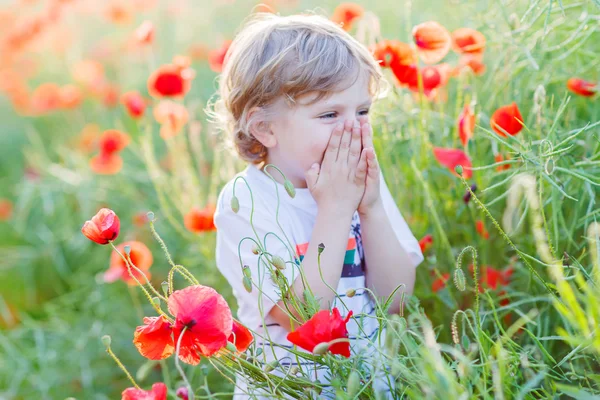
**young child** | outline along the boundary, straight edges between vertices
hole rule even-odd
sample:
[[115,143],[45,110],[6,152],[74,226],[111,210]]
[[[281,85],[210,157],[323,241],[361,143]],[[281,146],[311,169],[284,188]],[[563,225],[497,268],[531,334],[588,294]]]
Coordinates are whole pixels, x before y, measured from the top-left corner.
[[[266,252],[286,260],[286,268],[281,271],[300,300],[305,287],[300,275],[300,267],[322,309],[338,308],[344,318],[352,310],[353,316],[347,324],[353,353],[376,339],[379,328],[375,315],[374,301],[364,288],[368,288],[379,297],[388,297],[400,284],[405,286],[400,292],[412,293],[416,267],[423,259],[419,246],[399,211],[381,174],[374,150],[368,115],[371,103],[379,92],[382,78],[380,67],[366,48],[336,24],[319,15],[297,15],[285,17],[269,14],[256,14],[247,22],[231,44],[220,80],[219,99],[214,105],[214,115],[232,138],[239,156],[249,163],[247,168],[233,179],[223,189],[218,198],[215,222],[217,229],[216,264],[232,287],[239,306],[238,317],[243,324],[255,332],[256,346],[263,348],[262,361],[266,363],[278,359],[285,370],[298,361],[286,350],[294,347],[286,338],[296,314],[290,315],[282,300],[279,288],[272,280],[264,258],[260,261],[250,237],[260,242]],[[252,387],[239,376],[234,399],[256,398]],[[244,289],[240,261],[250,268],[253,285],[251,293]],[[322,383],[326,383],[326,371],[307,368]],[[234,185],[240,209],[235,213],[231,207]],[[393,314],[399,312],[400,296],[398,292],[390,309]],[[293,198],[286,193],[285,177],[296,190]],[[317,261],[319,243],[326,245],[320,260],[321,272]],[[345,295],[349,289],[357,290],[354,296]]]

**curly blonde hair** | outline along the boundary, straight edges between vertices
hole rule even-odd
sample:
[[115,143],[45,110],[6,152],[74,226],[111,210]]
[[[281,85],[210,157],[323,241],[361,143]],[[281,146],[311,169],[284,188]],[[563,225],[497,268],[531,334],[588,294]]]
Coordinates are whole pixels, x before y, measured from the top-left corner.
[[[242,159],[250,163],[259,164],[265,161],[269,151],[249,131],[253,123],[268,123],[274,113],[271,107],[281,95],[289,107],[293,107],[300,96],[312,93],[318,94],[309,104],[313,104],[323,98],[344,88],[340,87],[352,73],[359,77],[361,71],[368,73],[369,91],[372,96],[381,94],[381,81],[386,82],[379,65],[367,48],[336,24],[323,16],[312,14],[281,16],[268,13],[257,13],[250,16],[232,42],[225,58],[223,71],[218,79],[219,85],[216,102],[209,101],[206,111],[210,121],[223,131]],[[255,106],[259,112],[249,113]]]

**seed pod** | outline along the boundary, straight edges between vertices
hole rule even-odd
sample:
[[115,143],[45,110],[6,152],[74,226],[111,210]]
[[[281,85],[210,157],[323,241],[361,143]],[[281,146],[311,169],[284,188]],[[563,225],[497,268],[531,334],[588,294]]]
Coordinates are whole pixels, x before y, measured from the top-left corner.
[[325,245],[322,243],[321,242],[318,246],[318,254],[321,254],[325,248]]
[[283,270],[286,268],[284,260],[280,257],[276,255],[272,257],[271,264],[277,268],[279,270]]
[[242,271],[243,269],[243,275],[246,277],[251,278],[251,271],[248,265],[244,265]]
[[130,245],[126,245],[125,247],[124,245],[124,252],[128,255],[130,255],[131,250],[131,246]]
[[320,355],[322,355],[326,353],[329,349],[329,342],[323,342],[321,343],[320,343],[313,348],[313,354]]
[[234,213],[237,213],[239,210],[239,201],[237,197],[235,196],[234,195],[231,199],[231,208]]
[[357,371],[353,370],[350,374],[348,378],[347,385],[347,394],[352,397],[356,395],[360,389],[361,385],[360,381],[360,377]]
[[243,285],[245,290],[249,293],[253,292],[252,291],[252,283],[250,278],[246,276],[244,276],[243,279]]
[[466,279],[463,270],[460,268],[456,268],[454,272],[454,281],[455,285],[460,292],[465,291],[466,287]]
[[102,342],[106,348],[107,349],[109,349],[111,344],[111,337],[108,335],[103,335],[101,339]]
[[156,306],[160,308],[161,302],[159,297],[154,297],[153,296],[152,301]]
[[168,283],[167,281],[163,281],[161,284],[161,286],[163,293],[166,296],[164,297],[168,297]]
[[463,173],[463,169],[462,165],[457,165],[455,168],[455,172],[460,175],[464,174]]
[[354,297],[356,293],[356,290],[352,288],[346,291],[346,296],[350,298]]
[[150,211],[146,214],[147,216],[148,221],[152,221],[152,223],[155,219],[155,214],[152,212]]
[[296,193],[293,185],[290,181],[286,179],[284,182],[284,186],[288,194],[291,198],[294,198]]

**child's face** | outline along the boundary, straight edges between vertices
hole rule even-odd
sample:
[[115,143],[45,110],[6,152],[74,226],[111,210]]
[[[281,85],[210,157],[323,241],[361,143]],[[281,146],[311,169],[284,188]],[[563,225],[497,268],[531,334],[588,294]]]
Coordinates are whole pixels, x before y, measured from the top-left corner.
[[321,163],[333,129],[339,123],[347,120],[356,121],[362,124],[368,120],[368,114],[372,99],[369,91],[367,74],[362,74],[353,85],[328,97],[322,99],[311,105],[304,105],[317,96],[312,94],[299,98],[294,109],[289,108],[281,98],[276,104],[275,108],[278,114],[271,124],[271,129],[275,138],[275,144],[268,148],[267,163],[271,163],[280,168],[296,187],[306,188],[305,173],[313,163]]

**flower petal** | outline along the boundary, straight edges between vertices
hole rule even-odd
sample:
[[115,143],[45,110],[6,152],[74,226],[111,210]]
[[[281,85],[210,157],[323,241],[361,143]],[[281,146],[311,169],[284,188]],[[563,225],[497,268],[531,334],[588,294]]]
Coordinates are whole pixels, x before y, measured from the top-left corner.
[[174,346],[171,325],[164,316],[158,317],[144,317],[144,325],[137,327],[134,336],[133,342],[136,347],[142,356],[152,360],[158,360],[165,359],[174,353]]

